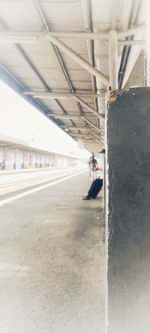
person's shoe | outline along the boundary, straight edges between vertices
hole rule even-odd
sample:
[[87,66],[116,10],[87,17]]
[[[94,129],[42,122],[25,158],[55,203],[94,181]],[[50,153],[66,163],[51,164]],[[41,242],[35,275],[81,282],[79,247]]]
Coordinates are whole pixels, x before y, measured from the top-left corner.
[[86,194],[82,195],[82,198],[88,196],[87,192]]
[[91,198],[87,195],[83,195],[82,198],[84,200],[90,200]]

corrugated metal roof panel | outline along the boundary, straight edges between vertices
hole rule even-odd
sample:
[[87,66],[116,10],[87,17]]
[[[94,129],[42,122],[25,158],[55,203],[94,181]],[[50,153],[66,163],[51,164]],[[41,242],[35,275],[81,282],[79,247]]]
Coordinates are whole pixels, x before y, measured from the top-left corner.
[[[105,95],[101,96],[96,104],[94,98],[90,96],[91,92],[106,90],[104,83],[98,78],[94,78],[89,71],[82,67],[63,51],[57,48],[44,37],[47,31],[60,32],[83,32],[87,33],[93,30],[95,32],[108,32],[112,29],[122,31],[135,24],[141,24],[144,22],[143,1],[139,0],[135,1],[131,0],[93,0],[89,1],[75,0],[40,0],[36,1],[28,0],[0,0],[1,25],[1,33],[4,31],[9,31],[15,35],[16,32],[35,33],[39,38],[37,44],[33,44],[28,42],[24,43],[20,36],[19,45],[9,41],[9,43],[0,43],[0,59],[2,64],[5,65],[6,75],[13,80],[11,73],[23,84],[22,90],[33,92],[42,92],[51,91],[55,92],[89,93],[89,97],[81,96],[79,97],[97,112],[97,105],[100,112],[104,113],[104,104]],[[108,41],[104,40],[95,40],[92,42],[83,39],[71,37],[67,38],[61,37],[60,41],[67,45],[78,55],[88,63],[93,64],[99,71],[108,76],[109,72]],[[97,115],[92,114],[83,104],[79,103],[72,98],[62,99],[62,96],[56,100],[50,99],[46,99],[42,96],[37,98],[47,109],[47,111],[62,115],[63,113],[70,114],[76,114],[84,113],[95,126],[99,127],[99,121]],[[102,138],[100,140],[97,130],[93,128],[95,135],[88,129],[82,127],[85,123],[82,118],[78,118],[72,122],[68,119],[60,119],[59,123],[68,126],[69,134],[73,136],[71,133],[84,133],[85,137],[83,141],[86,147],[96,152],[103,145]],[[140,49],[133,47],[131,50],[124,77],[124,82],[126,81],[134,65]],[[123,47],[119,47],[118,66],[118,71],[121,61]],[[69,124],[73,124],[73,122],[78,125],[82,129],[69,128]],[[93,142],[86,143],[89,138],[93,138]],[[91,3],[91,13],[90,8],[89,3]]]

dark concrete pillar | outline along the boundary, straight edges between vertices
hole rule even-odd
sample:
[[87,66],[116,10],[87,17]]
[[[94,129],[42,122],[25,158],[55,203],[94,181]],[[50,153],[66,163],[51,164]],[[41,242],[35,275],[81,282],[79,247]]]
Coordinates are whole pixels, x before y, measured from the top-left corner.
[[108,174],[109,188],[108,221],[109,236],[108,243],[108,309],[109,333],[150,333],[150,88],[134,88],[126,91],[118,91],[111,96],[110,100],[108,114],[108,158],[109,170]]

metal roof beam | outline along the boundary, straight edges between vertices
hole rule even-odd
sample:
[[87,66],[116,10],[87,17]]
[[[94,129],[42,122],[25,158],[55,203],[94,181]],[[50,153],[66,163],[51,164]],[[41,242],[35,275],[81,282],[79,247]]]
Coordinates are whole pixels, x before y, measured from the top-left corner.
[[17,45],[16,46],[17,50],[19,51],[22,56],[26,61],[27,63],[36,75],[43,85],[46,90],[50,91],[50,88],[43,77],[42,76],[36,67],[27,54],[22,47],[23,46]]
[[[44,14],[43,10],[39,1],[40,0],[34,0],[34,2],[40,17],[45,29],[46,29],[47,32],[50,32],[50,28],[46,18]],[[53,46],[54,51],[58,60],[63,71],[64,73],[65,69],[65,66],[62,65],[64,65],[62,60],[62,58],[60,62],[60,57],[61,57],[60,53],[56,46]],[[60,108],[63,112],[65,114],[67,114],[67,112],[64,108],[60,102],[57,98],[58,97],[54,97],[55,101]],[[43,41],[43,35],[42,33],[42,37],[40,33],[40,36],[38,36],[42,38]],[[48,89],[49,91],[51,90],[49,89]],[[49,42],[48,45],[49,47]]]
[[[54,51],[61,68],[65,78],[68,84],[70,90],[73,94],[75,92],[74,87],[68,72],[67,69],[67,68],[63,59],[63,57],[59,49],[56,45],[52,45]],[[34,2],[38,11],[39,14],[47,32],[50,32],[50,27],[40,3],[39,4],[39,0],[34,0]],[[80,112],[80,105],[77,101],[76,103],[79,110]],[[71,121],[74,126],[73,120],[71,120]],[[47,39],[48,43],[50,42]]]
[[101,115],[90,106],[80,98],[76,96],[73,97],[76,99],[79,103],[80,101],[80,104],[84,106],[87,110],[94,114],[97,118],[101,118],[102,117],[103,118]]
[[80,126],[76,125],[78,126],[68,125],[62,125],[59,127],[64,128],[68,128],[66,129],[75,130],[73,129],[78,130],[88,130],[89,128],[89,126],[87,126],[83,125],[85,126]]
[[46,32],[43,32],[45,33],[29,31],[31,32],[13,31],[0,31],[0,42],[5,43],[36,43],[40,41],[40,39],[47,39],[51,36],[53,37],[64,38],[92,40],[98,39],[103,40],[108,40],[108,38],[109,34],[102,33],[84,32],[53,32],[49,30],[48,31],[46,27]]
[[99,142],[98,139],[94,138],[91,139],[87,140],[89,139],[83,140],[83,143],[92,144],[96,142],[98,142],[100,143],[100,139]]
[[[48,110],[47,108],[43,103],[42,101],[36,100],[32,97],[34,96],[24,96],[24,90],[27,88],[15,77],[14,76],[7,68],[2,65],[0,65],[0,76],[3,81],[20,95],[25,97],[23,98],[35,107],[42,113],[47,116],[49,115],[52,110],[49,108]],[[58,125],[58,124],[57,120],[53,119],[53,122]]]
[[143,47],[145,45],[145,41],[143,40],[118,40],[119,45],[124,46],[128,45],[127,46],[141,45]]
[[[66,114],[68,115],[60,114],[50,114],[49,117],[53,117],[59,119],[67,119],[65,120],[70,119],[68,120],[73,119],[75,120],[78,119],[86,118],[82,115],[72,115]],[[88,116],[90,116],[89,114]]]
[[48,32],[49,30],[49,26],[45,17],[43,11],[39,2],[39,0],[33,0],[37,9],[38,12],[40,16],[42,22],[43,22],[44,26]]
[[[46,32],[42,33],[40,31],[38,32],[31,31],[27,32],[17,31],[0,31],[0,43],[37,43],[42,39],[50,39],[54,38],[53,43],[55,44],[54,40],[60,40],[57,38],[67,38],[71,39],[78,38],[76,39],[97,40],[109,40],[109,33],[104,33],[84,32],[56,32],[47,30],[48,28],[46,27]],[[129,37],[144,31],[145,27],[145,25],[141,25],[130,29],[128,29],[124,31],[117,32],[118,39]]]
[[99,78],[99,80],[107,86],[109,85],[109,80],[107,76],[106,76],[91,65],[74,52],[72,49],[67,46],[61,41],[58,38],[54,37],[49,33],[47,35],[48,40],[53,44],[56,46],[67,55],[69,56],[83,68],[87,70],[90,73],[98,78]]
[[53,37],[75,39],[79,39],[96,40],[108,40],[108,35],[109,37],[108,33],[102,33],[86,32],[51,32],[47,34],[46,33],[47,37],[51,36]]
[[[92,7],[91,0],[81,0],[82,6],[82,12],[84,23],[84,27],[85,25],[86,32],[93,32],[92,12]],[[94,40],[86,40],[88,55],[88,62],[94,67],[95,67],[95,63],[94,48]],[[91,83],[93,92],[96,92],[96,80],[95,76],[91,75]],[[98,102],[95,98],[94,100],[94,107],[97,112],[98,110]]]
[[[19,51],[28,64],[32,69],[39,79],[47,91],[50,92],[51,90],[51,89],[37,69],[30,59],[26,53],[20,45],[16,45],[17,50]],[[55,101],[60,108],[63,112],[63,113],[67,113],[66,111],[61,104],[60,101],[58,101],[55,97]]]
[[[87,133],[78,133],[72,132],[71,134],[75,136],[77,136],[87,138],[87,136],[88,135],[90,135]],[[88,136],[88,137],[92,138],[91,135],[91,133],[90,136]]]
[[31,44],[37,44],[39,41],[39,36],[34,32],[22,32],[4,31],[0,31],[0,43],[9,44],[9,43],[14,44],[12,43],[17,44],[19,43],[22,44],[26,43]]
[[93,135],[99,140],[101,141],[101,139],[100,135],[96,134],[91,128],[89,130],[92,134]]
[[82,117],[84,121],[85,120],[89,125],[93,127],[100,132],[100,129],[94,124],[84,116]]
[[126,29],[128,30],[122,32],[118,32],[118,38],[124,38],[135,35],[136,34],[144,32],[145,28],[145,25],[139,25],[141,26],[137,26],[133,28],[130,29]]
[[30,95],[36,98],[50,99],[61,98],[63,99],[81,96],[82,97],[100,97],[105,96],[105,93],[81,93],[83,92],[77,93],[59,92],[46,92],[30,91],[25,91],[24,94],[26,95]]

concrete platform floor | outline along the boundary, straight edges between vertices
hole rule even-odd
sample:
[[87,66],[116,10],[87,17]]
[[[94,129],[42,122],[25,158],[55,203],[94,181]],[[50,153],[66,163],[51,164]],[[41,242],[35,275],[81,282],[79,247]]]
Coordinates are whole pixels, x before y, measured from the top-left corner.
[[81,201],[81,195],[87,190],[89,183],[88,175],[84,173],[73,178],[8,204],[0,208],[1,221],[0,226],[0,333],[104,333],[105,309],[105,265],[104,230],[104,218],[100,198],[93,201]]

